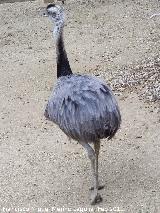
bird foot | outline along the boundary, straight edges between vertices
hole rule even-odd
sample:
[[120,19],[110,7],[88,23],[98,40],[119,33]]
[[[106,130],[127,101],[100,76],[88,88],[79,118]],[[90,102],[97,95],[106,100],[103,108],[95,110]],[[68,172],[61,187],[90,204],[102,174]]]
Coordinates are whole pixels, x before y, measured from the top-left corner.
[[94,205],[98,203],[102,202],[102,198],[100,194],[96,194],[96,195],[91,196],[91,205]]
[[[104,187],[104,185],[100,185],[99,187],[98,185],[98,190],[102,190]],[[94,189],[94,187],[90,187],[89,191],[90,190],[93,191]]]

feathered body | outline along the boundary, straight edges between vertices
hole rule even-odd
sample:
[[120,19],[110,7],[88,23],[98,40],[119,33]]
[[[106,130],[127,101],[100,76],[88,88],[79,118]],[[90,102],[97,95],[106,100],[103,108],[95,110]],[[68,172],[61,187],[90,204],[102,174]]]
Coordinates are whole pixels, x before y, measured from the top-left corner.
[[74,139],[79,141],[94,142],[100,139],[105,138],[112,138],[120,126],[121,118],[118,106],[112,92],[108,86],[102,81],[95,77],[84,75],[73,75],[61,77],[58,80],[56,87],[52,93],[47,104],[45,112],[45,116],[50,120],[56,123],[62,130],[65,134]]

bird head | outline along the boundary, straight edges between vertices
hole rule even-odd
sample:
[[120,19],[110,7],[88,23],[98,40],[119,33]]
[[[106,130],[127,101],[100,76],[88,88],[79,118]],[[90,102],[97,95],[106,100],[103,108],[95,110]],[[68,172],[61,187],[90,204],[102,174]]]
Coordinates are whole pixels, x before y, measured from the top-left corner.
[[58,5],[53,4],[49,4],[45,9],[43,12],[44,17],[45,16],[48,16],[52,22],[56,23],[54,24],[61,22],[61,23],[64,22],[64,12],[62,7]]

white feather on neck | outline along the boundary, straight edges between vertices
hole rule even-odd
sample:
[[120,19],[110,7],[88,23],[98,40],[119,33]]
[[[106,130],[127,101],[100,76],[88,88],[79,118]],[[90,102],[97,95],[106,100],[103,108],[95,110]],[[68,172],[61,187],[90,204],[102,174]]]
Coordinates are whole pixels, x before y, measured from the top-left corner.
[[64,21],[60,20],[56,22],[54,28],[53,33],[54,37],[56,40],[57,41],[62,33],[63,33]]

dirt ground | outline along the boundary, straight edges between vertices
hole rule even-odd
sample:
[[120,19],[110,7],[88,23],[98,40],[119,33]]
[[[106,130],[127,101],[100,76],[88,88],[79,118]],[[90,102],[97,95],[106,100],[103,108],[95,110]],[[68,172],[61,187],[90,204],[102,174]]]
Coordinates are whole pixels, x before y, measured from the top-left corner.
[[[0,212],[27,212],[32,213],[45,212],[108,212],[143,213],[160,213],[160,122],[158,93],[156,93],[156,102],[148,102],[147,96],[144,90],[159,84],[158,74],[160,65],[159,54],[160,46],[159,42],[160,34],[160,15],[150,19],[151,14],[160,12],[160,4],[158,0],[111,1],[107,0],[103,2],[94,1],[88,2],[67,0],[65,5],[67,16],[65,31],[65,42],[68,55],[73,71],[79,73],[92,74],[102,78],[112,86],[119,102],[122,114],[122,127],[112,141],[103,140],[101,144],[100,161],[100,180],[106,187],[100,192],[103,197],[103,202],[94,207],[89,205],[89,200],[91,180],[90,163],[83,148],[74,141],[69,142],[67,138],[57,126],[45,120],[43,115],[44,107],[52,89],[56,82],[55,44],[52,38],[52,26],[48,19],[40,16],[37,10],[45,4],[38,1],[0,4],[0,120]],[[127,85],[122,80],[132,72],[137,75],[141,73],[142,66],[144,72],[155,71],[154,75],[144,81],[138,77],[137,83]],[[155,91],[159,91],[157,86]]]

